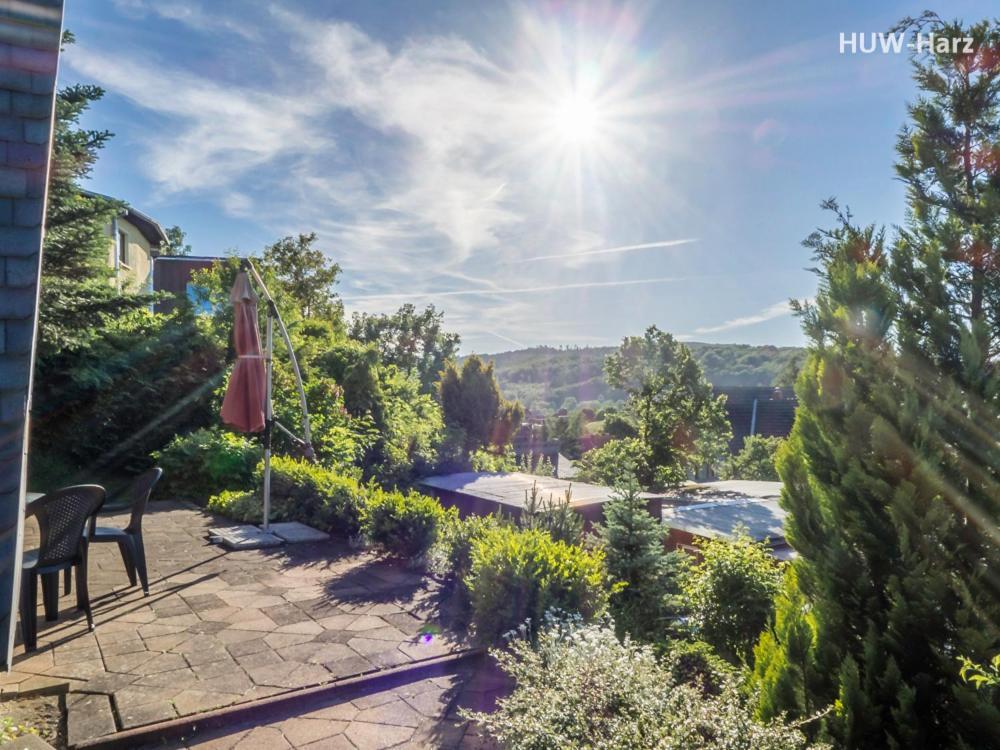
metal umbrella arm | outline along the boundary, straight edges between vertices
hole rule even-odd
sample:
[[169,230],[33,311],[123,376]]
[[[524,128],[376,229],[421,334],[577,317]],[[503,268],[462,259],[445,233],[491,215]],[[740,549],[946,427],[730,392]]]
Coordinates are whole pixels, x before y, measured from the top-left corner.
[[[266,421],[267,441],[269,446],[272,426],[276,426],[298,445],[301,447],[307,459],[314,460],[315,454],[311,440],[311,430],[306,395],[299,365],[286,327],[281,317],[274,300],[261,277],[249,259],[242,259],[241,266],[250,273],[268,305],[268,321],[266,351],[268,374],[268,410]],[[275,420],[271,411],[271,394],[270,389],[272,368],[273,346],[271,324],[272,319],[277,322],[279,332],[286,345],[296,381],[302,413],[303,438],[300,438]]]

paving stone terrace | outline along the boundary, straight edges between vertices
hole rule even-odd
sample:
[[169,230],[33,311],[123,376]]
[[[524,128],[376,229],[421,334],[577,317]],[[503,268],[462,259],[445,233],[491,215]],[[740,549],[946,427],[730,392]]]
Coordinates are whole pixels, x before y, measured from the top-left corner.
[[[151,593],[145,598],[138,587],[130,587],[116,544],[92,545],[88,576],[97,630],[88,633],[82,614],[75,611],[75,594],[61,597],[59,622],[45,623],[39,595],[39,650],[26,655],[18,642],[11,672],[0,677],[3,695],[68,682],[68,731],[70,744],[122,730],[444,654],[470,646],[460,635],[440,626],[441,587],[433,578],[336,541],[290,545],[274,550],[227,552],[207,541],[207,529],[227,523],[185,503],[152,503],[143,523]],[[126,524],[125,516],[102,518],[102,525]],[[26,529],[26,548],[32,548],[33,528]]]
[[252,721],[198,734],[191,738],[147,745],[144,750],[286,750],[381,750],[385,748],[434,748],[444,750],[499,750],[499,746],[482,734],[477,726],[464,720],[459,713],[460,708],[487,710],[493,706],[497,697],[506,691],[506,681],[492,666],[465,668],[453,675],[423,679],[391,689],[347,695],[330,706],[310,702],[295,705],[294,711],[262,716]]

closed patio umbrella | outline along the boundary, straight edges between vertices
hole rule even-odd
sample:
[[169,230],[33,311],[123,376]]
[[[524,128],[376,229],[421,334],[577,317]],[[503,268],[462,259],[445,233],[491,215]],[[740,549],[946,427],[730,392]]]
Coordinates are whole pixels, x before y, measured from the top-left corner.
[[221,415],[223,421],[240,432],[255,433],[264,430],[266,423],[266,380],[265,363],[262,353],[257,313],[258,297],[252,287],[247,273],[241,270],[237,275],[230,296],[234,311],[233,343],[237,357],[222,404]]
[[[269,531],[271,461],[273,428],[277,427],[302,449],[303,454],[309,459],[314,458],[306,397],[296,356],[290,338],[272,297],[249,259],[243,259],[241,268],[236,277],[230,296],[234,309],[234,346],[237,357],[223,401],[221,416],[225,423],[242,432],[263,432],[264,461],[263,480],[263,531]],[[273,338],[275,322],[287,348],[298,391],[302,413],[303,439],[299,438],[274,419],[272,400],[273,372]],[[267,310],[266,343],[262,351],[257,313],[258,297],[253,288],[250,275],[265,298]]]

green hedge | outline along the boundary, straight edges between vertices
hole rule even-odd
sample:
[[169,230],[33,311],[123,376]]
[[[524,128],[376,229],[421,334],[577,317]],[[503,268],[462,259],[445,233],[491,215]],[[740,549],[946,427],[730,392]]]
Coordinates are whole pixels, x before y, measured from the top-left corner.
[[262,505],[260,497],[257,493],[240,490],[226,490],[209,498],[207,505],[208,510],[239,522],[257,524],[262,523]]
[[[337,535],[350,538],[358,536],[362,529],[362,514],[366,499],[367,488],[355,477],[338,473],[319,465],[296,459],[279,456],[274,456],[271,462],[271,492],[272,520],[298,521]],[[262,490],[263,474],[263,463],[257,467],[257,488]]]
[[529,620],[532,628],[538,628],[546,611],[555,608],[580,614],[587,620],[605,612],[608,596],[603,554],[600,550],[589,552],[581,547],[554,540],[545,532],[537,529],[521,530],[507,526],[499,526],[487,531],[473,542],[471,553],[471,569],[466,580],[472,603],[472,622],[478,637],[486,641],[493,641],[506,632],[517,628]]
[[365,508],[363,524],[366,537],[385,552],[415,560],[423,560],[438,540],[450,517],[457,516],[457,510],[446,511],[436,499],[413,492],[406,494],[396,491],[386,491],[371,486]]
[[158,493],[160,497],[183,498],[204,501],[222,488],[235,489],[249,489],[253,486],[254,469],[261,456],[260,446],[252,440],[223,430],[203,428],[185,435],[176,435],[162,450],[151,453],[153,460],[165,471]]

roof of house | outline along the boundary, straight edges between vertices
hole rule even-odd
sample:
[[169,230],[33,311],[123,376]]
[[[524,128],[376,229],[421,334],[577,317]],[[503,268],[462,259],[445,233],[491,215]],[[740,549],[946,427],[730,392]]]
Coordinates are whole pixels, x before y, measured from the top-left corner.
[[[463,472],[426,478],[419,483],[428,488],[461,494],[518,508],[524,508],[526,493],[530,493],[533,485],[537,485],[539,492],[544,499],[560,499],[564,497],[567,489],[571,489],[571,507],[577,507],[608,502],[615,492],[612,488],[526,474],[521,472],[499,473]],[[652,498],[660,496],[644,493],[644,497]]]
[[[166,243],[168,239],[161,225],[146,214],[126,204],[121,216],[138,229],[143,236],[151,245],[156,246]],[[109,196],[92,191],[82,190],[84,194],[112,200],[119,200]]]
[[744,526],[752,538],[759,541],[769,539],[772,544],[782,544],[784,540],[784,521],[788,513],[779,505],[782,482],[745,481],[735,480],[684,486],[670,494],[662,508],[662,523],[670,528],[709,538],[727,538],[733,536],[739,526]]

